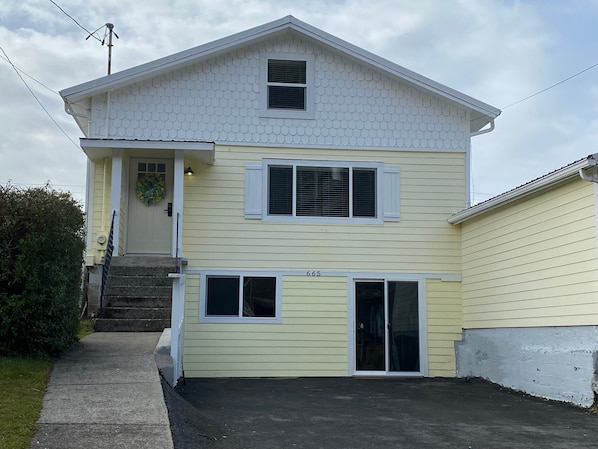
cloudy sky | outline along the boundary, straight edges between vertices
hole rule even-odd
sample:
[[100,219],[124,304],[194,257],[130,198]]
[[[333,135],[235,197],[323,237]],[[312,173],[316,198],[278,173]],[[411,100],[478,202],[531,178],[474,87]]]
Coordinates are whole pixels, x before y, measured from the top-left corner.
[[[120,39],[114,41],[112,73],[290,15],[403,66],[503,110],[494,132],[473,138],[473,180],[474,202],[482,201],[598,151],[598,0],[367,0],[156,0],[83,2],[79,0],[1,0],[0,23],[0,183],[22,186],[51,184],[55,189],[71,191],[77,199],[84,200],[86,158],[77,145],[82,134],[65,111],[58,91],[107,74],[107,47],[101,45],[105,23],[113,23]],[[560,84],[524,101],[519,101],[556,84]],[[97,34],[86,40],[88,33],[100,28]]]

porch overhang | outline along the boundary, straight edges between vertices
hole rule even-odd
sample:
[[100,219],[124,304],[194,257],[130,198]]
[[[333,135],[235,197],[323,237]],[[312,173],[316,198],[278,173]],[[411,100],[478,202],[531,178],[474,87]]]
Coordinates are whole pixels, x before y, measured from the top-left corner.
[[95,160],[100,158],[112,156],[113,149],[123,149],[153,151],[184,151],[185,158],[200,161],[212,165],[215,158],[215,143],[199,141],[153,140],[110,139],[102,139],[80,138],[80,145],[83,150],[90,160]]

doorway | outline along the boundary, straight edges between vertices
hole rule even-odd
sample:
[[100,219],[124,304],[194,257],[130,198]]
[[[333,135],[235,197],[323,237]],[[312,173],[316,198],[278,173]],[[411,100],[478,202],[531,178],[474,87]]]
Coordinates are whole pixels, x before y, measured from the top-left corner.
[[420,340],[421,329],[420,320],[419,285],[417,281],[365,280],[355,282],[355,369],[359,372],[406,373],[421,373]]
[[[168,159],[130,158],[130,165],[128,205],[127,230],[127,253],[134,254],[171,254],[173,221],[172,216],[173,188],[173,161]],[[145,179],[160,179],[163,183],[163,187],[151,198],[139,199],[138,194],[138,182]]]

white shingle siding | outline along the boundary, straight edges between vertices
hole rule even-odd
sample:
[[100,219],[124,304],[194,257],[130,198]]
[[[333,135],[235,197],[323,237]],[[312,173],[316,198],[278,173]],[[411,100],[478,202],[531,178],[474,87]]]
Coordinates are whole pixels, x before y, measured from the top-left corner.
[[[385,147],[442,151],[463,151],[469,149],[469,115],[462,109],[440,99],[406,86],[344,56],[287,36],[261,43],[170,74],[156,77],[112,92],[109,106],[111,118],[106,132],[106,95],[94,98],[92,109],[92,136],[128,139],[195,140],[266,145],[358,147],[379,148]],[[272,53],[294,55],[311,54],[315,56],[315,120],[260,117],[260,90],[266,89],[259,73],[263,54]]]

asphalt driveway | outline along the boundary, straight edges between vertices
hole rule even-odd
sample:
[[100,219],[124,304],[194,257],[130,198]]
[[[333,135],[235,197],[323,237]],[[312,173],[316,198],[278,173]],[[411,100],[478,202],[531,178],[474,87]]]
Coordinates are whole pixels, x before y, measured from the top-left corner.
[[528,397],[480,380],[435,379],[298,378],[294,379],[189,379],[175,390],[165,388],[165,397],[169,412],[175,449],[217,448],[246,449],[322,448],[331,449],[393,448],[462,448],[466,449],[497,448],[598,448],[598,415],[571,406]]

